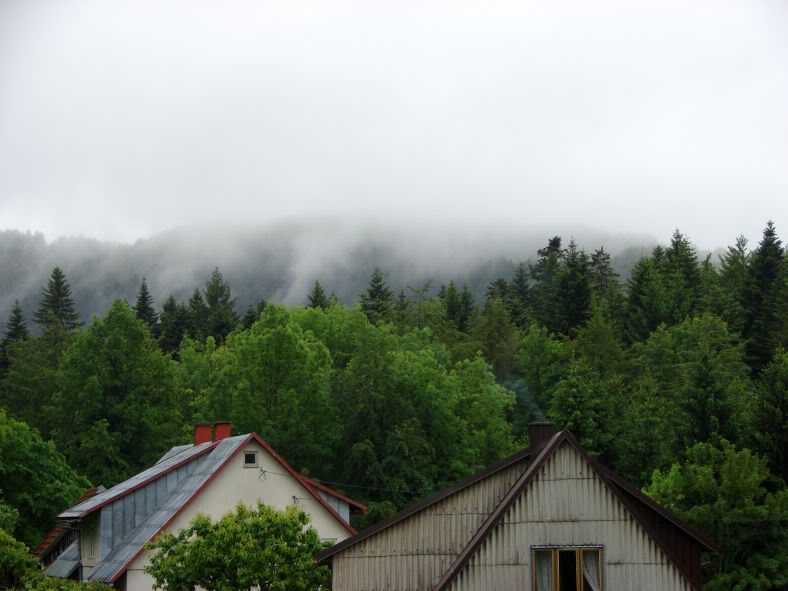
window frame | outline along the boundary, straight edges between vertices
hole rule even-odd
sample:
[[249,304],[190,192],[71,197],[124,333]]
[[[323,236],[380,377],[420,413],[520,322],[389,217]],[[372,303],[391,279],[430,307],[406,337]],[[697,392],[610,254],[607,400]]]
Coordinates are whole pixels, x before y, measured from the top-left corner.
[[536,591],[537,587],[536,576],[536,553],[540,552],[551,551],[551,558],[552,578],[553,582],[551,591],[560,591],[559,556],[559,552],[564,551],[574,551],[576,564],[576,581],[575,586],[577,590],[583,591],[583,551],[592,550],[598,552],[599,559],[599,567],[600,589],[605,591],[604,546],[598,545],[542,545],[542,546],[531,546],[531,590]]
[[[259,468],[259,454],[257,450],[243,450],[243,468]],[[247,463],[247,454],[254,454],[254,463]]]

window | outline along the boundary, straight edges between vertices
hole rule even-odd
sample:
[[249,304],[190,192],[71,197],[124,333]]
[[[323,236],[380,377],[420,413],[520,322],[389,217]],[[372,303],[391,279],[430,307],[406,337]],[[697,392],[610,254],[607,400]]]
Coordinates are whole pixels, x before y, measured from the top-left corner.
[[258,467],[258,451],[244,451],[244,467]]
[[602,549],[597,547],[553,547],[551,548],[533,548],[532,553],[532,591],[603,591]]

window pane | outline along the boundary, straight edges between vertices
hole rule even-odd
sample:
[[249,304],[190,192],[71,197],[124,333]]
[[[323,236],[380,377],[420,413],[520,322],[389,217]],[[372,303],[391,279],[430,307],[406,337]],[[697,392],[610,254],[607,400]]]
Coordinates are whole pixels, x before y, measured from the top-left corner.
[[535,591],[552,591],[553,578],[552,573],[552,550],[537,550],[535,553],[535,580],[536,584]]
[[559,558],[559,591],[577,591],[577,551],[573,550],[563,550],[558,552]]
[[600,550],[583,550],[583,591],[601,591]]

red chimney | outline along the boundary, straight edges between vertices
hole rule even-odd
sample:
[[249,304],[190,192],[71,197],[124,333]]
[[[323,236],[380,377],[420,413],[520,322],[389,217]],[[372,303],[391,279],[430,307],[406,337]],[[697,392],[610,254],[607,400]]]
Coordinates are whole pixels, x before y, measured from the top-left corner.
[[197,424],[194,428],[194,445],[199,445],[203,443],[207,443],[212,441],[212,430],[211,425],[207,424]]
[[230,422],[217,422],[214,426],[215,428],[214,441],[219,441],[226,438],[231,437],[232,426]]

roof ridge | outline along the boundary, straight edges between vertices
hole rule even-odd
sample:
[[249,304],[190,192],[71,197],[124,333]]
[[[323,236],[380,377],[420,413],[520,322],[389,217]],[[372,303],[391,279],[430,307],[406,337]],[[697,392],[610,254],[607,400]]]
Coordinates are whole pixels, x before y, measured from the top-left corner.
[[528,486],[538,472],[561,444],[568,442],[581,456],[607,486],[614,496],[620,500],[629,514],[659,547],[670,561],[687,579],[691,578],[676,562],[672,555],[659,538],[649,533],[650,529],[642,521],[639,515],[631,509],[631,504],[623,498],[617,486],[612,486],[610,480],[614,475],[616,480],[627,484],[627,491],[649,507],[670,521],[712,552],[718,552],[718,546],[695,533],[679,519],[641,493],[637,494],[633,493],[634,488],[621,477],[590,456],[582,447],[574,436],[568,430],[562,430],[553,436],[534,459],[526,471],[515,483],[509,491],[495,508],[433,587],[431,591],[445,591],[467,564],[476,551],[495,528],[515,501]]

